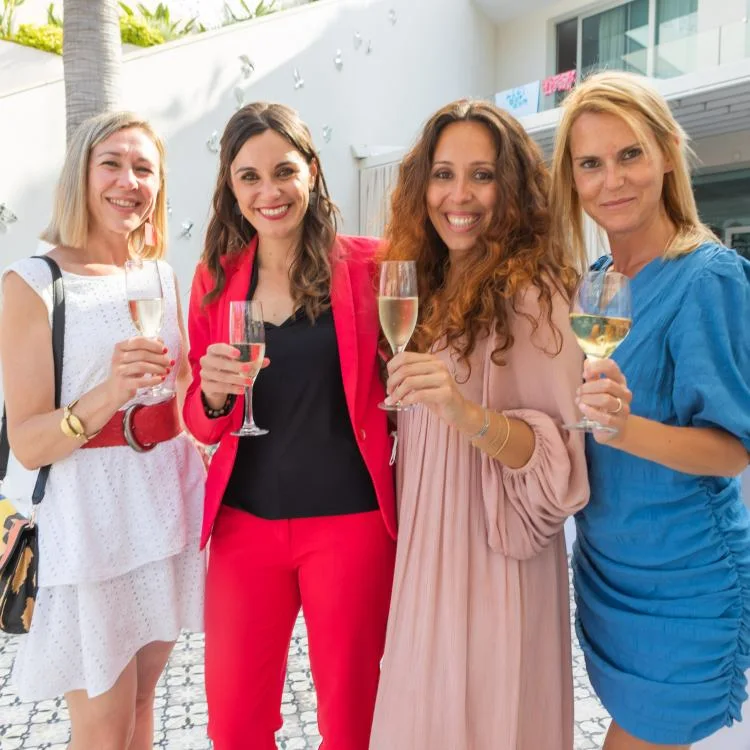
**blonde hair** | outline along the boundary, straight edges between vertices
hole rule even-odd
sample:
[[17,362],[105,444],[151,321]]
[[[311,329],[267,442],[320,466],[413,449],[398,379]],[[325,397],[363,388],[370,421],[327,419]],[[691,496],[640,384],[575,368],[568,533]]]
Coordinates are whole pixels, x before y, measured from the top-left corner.
[[672,169],[664,175],[662,202],[666,214],[677,230],[662,257],[669,259],[691,252],[706,241],[718,242],[716,235],[699,219],[690,176],[690,163],[694,157],[686,134],[674,117],[665,99],[643,76],[619,71],[604,71],[591,76],[576,86],[563,103],[563,113],[556,133],[552,164],[552,185],[550,201],[554,233],[558,241],[570,247],[583,269],[587,263],[583,232],[583,213],[574,184],[570,146],[571,129],[582,113],[605,113],[618,117],[632,129],[642,147],[647,150],[646,132],[650,132]]
[[146,120],[130,111],[99,114],[86,120],[75,130],[67,149],[65,159],[55,192],[52,217],[48,226],[41,235],[41,239],[55,245],[63,245],[75,248],[85,248],[89,229],[88,202],[88,175],[91,153],[95,147],[117,132],[125,129],[136,128],[142,130],[151,140],[159,152],[159,187],[151,220],[156,232],[155,246],[147,246],[144,241],[144,229],[142,225],[132,233],[129,240],[131,250],[145,258],[160,258],[164,256],[167,225],[165,163],[165,149],[163,141]]

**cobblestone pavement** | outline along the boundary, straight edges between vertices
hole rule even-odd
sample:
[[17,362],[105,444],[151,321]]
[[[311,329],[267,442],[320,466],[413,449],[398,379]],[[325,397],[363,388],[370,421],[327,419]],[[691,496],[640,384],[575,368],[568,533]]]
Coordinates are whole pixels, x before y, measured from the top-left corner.
[[[204,692],[203,635],[185,634],[178,642],[157,688],[155,711],[155,748],[168,748],[172,750],[210,750],[211,745],[206,736],[207,710]],[[23,703],[15,696],[10,685],[10,672],[17,643],[16,638],[0,634],[0,750],[65,750],[69,732],[68,714],[63,699],[34,703]],[[309,670],[307,638],[301,617],[295,627],[289,655],[287,678],[282,707],[284,726],[277,736],[278,750],[315,750],[320,742],[316,720],[316,699]],[[609,719],[594,695],[586,675],[583,656],[575,640],[573,646],[573,666],[576,722],[575,733],[575,750],[597,750],[601,748]]]

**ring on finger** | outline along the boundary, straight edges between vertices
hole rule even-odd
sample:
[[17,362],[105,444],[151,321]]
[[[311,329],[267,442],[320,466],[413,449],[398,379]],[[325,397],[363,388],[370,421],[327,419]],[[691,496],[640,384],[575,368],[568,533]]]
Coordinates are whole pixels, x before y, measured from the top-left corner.
[[615,398],[617,402],[617,408],[609,413],[613,414],[617,414],[621,411],[623,407],[623,403],[620,397],[615,397]]

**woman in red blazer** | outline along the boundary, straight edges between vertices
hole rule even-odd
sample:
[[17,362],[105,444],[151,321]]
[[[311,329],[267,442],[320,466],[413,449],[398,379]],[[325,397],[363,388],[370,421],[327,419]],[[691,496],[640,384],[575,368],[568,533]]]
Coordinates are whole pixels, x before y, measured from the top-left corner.
[[[384,640],[394,563],[396,522],[387,419],[377,405],[385,396],[379,374],[377,350],[379,332],[374,286],[374,240],[336,236],[335,214],[309,131],[293,110],[278,104],[253,103],[232,116],[222,137],[219,173],[203,257],[194,277],[189,314],[190,356],[193,378],[184,406],[185,422],[198,441],[219,445],[208,472],[202,542],[211,539],[206,597],[206,680],[210,734],[216,750],[275,750],[274,734],[281,726],[280,704],[291,632],[301,605],[305,611],[312,672],[318,695],[318,719],[325,750],[367,750]],[[262,303],[265,325],[267,365],[254,382],[254,418],[268,435],[238,438],[231,434],[243,422],[242,395],[251,375],[228,342],[229,301],[251,299]]]

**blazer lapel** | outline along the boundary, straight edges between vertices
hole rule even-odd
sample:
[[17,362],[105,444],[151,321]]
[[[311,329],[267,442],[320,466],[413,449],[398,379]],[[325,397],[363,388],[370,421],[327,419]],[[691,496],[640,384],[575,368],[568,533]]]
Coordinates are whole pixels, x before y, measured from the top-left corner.
[[348,266],[345,260],[339,259],[334,264],[332,275],[332,282],[331,303],[335,329],[337,337],[343,382],[346,399],[351,418],[353,422],[356,414],[356,401],[359,357],[356,324],[356,319],[351,280]]
[[249,244],[246,251],[233,263],[229,262],[225,268],[227,279],[225,292],[221,297],[221,303],[220,318],[218,322],[219,341],[229,344],[229,305],[231,301],[238,301],[245,300],[247,295],[258,241],[256,236]]

